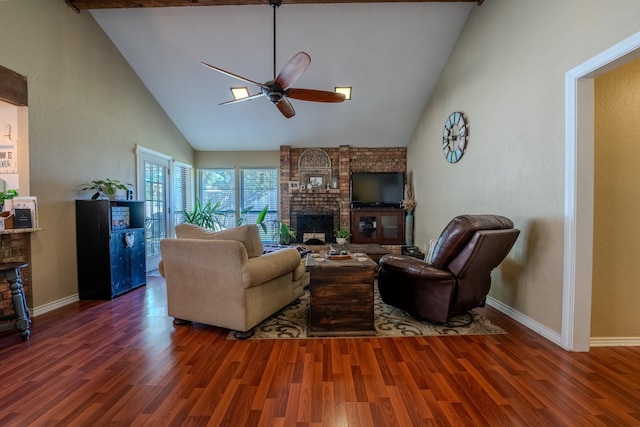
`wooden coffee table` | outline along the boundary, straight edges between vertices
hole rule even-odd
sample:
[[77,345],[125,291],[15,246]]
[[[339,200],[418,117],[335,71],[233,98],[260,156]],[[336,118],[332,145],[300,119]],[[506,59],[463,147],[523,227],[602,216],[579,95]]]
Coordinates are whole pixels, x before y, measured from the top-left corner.
[[364,254],[358,254],[346,259],[336,260],[326,259],[324,254],[307,254],[306,268],[310,273],[310,295],[308,336],[375,335],[374,318],[374,281],[377,264]]
[[355,253],[364,253],[371,258],[374,262],[378,263],[378,262],[382,256],[389,253],[389,250],[378,244],[358,244],[348,243],[343,246],[350,252]]

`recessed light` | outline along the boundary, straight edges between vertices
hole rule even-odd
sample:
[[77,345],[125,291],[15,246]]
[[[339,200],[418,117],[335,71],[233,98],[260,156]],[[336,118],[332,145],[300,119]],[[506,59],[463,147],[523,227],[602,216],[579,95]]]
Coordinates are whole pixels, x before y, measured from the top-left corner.
[[249,92],[247,88],[245,87],[230,87],[234,100],[237,100],[249,97]]
[[345,96],[345,100],[350,100],[351,98],[352,87],[335,87],[335,92],[344,94]]

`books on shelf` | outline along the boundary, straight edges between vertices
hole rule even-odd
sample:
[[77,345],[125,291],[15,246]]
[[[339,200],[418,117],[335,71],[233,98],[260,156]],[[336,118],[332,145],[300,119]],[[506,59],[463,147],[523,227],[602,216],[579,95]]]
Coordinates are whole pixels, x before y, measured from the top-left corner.
[[[4,210],[12,212],[14,214],[15,228],[38,228],[38,217],[37,198],[34,196],[19,196],[12,199],[5,200],[4,205]],[[27,208],[29,210],[30,218],[29,222],[25,216]],[[21,221],[18,217],[19,213],[21,216]]]

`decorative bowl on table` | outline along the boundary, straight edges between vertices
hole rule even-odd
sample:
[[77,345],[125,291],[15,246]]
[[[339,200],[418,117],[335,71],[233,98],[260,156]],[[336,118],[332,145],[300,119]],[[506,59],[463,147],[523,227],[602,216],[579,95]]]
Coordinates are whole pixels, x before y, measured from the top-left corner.
[[352,259],[352,256],[348,251],[344,250],[339,250],[332,249],[326,252],[325,251],[325,256],[327,259],[334,260],[345,260]]

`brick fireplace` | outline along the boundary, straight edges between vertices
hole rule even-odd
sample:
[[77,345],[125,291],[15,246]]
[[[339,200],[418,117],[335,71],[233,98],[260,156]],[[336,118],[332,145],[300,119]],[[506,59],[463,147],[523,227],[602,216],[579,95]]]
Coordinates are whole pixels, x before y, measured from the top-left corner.
[[[307,188],[309,182],[300,182],[300,179],[308,179],[308,174],[298,171],[300,157],[309,149],[280,146],[280,208],[281,220],[297,232],[296,242],[303,243],[303,233],[311,231],[297,229],[300,216],[324,215],[333,218],[332,229],[341,228],[350,229],[350,198],[349,179],[351,172],[406,172],[406,148],[402,147],[376,148],[342,146],[312,150],[322,150],[330,161],[330,170],[320,186]],[[330,230],[325,242],[334,242],[333,230]]]
[[321,208],[307,208],[299,211],[290,218],[292,227],[297,231],[296,242],[312,245],[317,245],[335,242],[333,230],[337,228],[334,224],[339,224],[339,211],[335,210],[329,210]]

